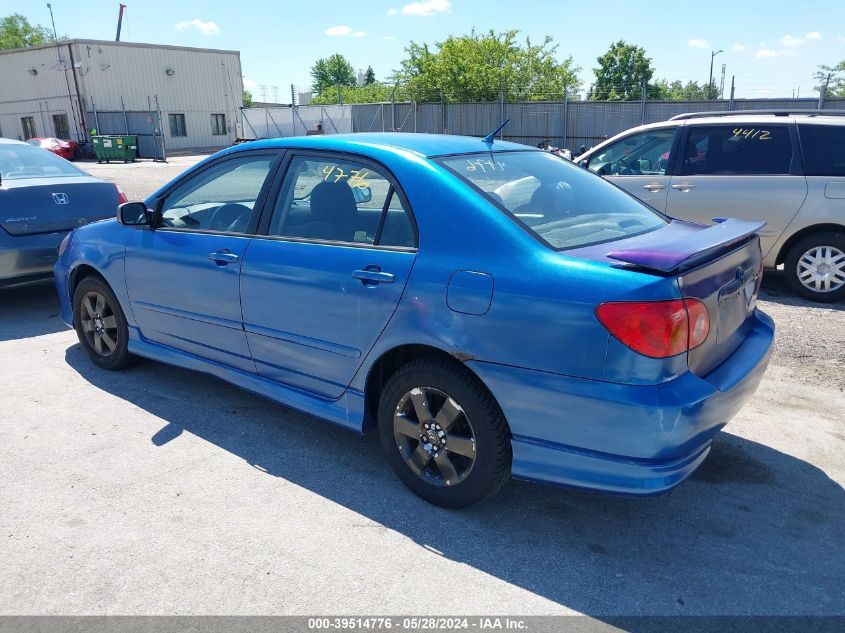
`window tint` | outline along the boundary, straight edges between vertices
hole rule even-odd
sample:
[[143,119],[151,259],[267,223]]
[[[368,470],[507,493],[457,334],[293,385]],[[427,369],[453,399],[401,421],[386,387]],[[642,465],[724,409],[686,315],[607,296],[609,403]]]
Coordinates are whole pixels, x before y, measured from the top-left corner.
[[399,196],[385,177],[376,169],[353,161],[304,157],[295,157],[290,164],[268,231],[269,235],[390,246],[413,247],[415,243],[412,224]]
[[829,125],[807,124],[800,123],[798,127],[803,153],[805,175],[810,176],[845,176],[845,125]]
[[67,160],[36,146],[13,143],[1,143],[0,148],[0,180],[7,180],[29,178],[76,177],[86,175]]
[[162,209],[161,226],[189,230],[205,230],[225,232],[246,232],[254,206],[274,160],[273,156],[262,155],[230,159],[205,170],[181,185],[166,198]]
[[713,126],[690,126],[682,160],[681,175],[776,175],[789,173],[793,152],[788,127],[784,125],[754,124],[734,124]]
[[506,209],[527,228],[555,249],[570,248],[625,238],[654,230],[665,225],[665,220],[645,205],[616,187],[563,159],[541,151],[526,151],[462,155],[443,159],[442,163],[456,174],[476,187],[492,201]]
[[602,175],[664,175],[669,163],[670,154],[677,127],[650,131],[631,135],[610,145],[603,151],[590,159],[588,168],[595,173]]

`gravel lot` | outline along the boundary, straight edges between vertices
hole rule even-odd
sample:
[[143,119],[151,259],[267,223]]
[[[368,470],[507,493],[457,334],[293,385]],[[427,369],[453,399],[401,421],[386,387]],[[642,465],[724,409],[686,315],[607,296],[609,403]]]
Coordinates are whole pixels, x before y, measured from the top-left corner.
[[[666,496],[644,499],[610,497],[513,482],[490,502],[458,513],[428,506],[403,489],[379,454],[377,439],[342,431],[203,375],[147,361],[121,374],[99,371],[86,360],[73,334],[57,318],[58,305],[50,285],[15,290],[0,294],[0,353],[5,368],[0,425],[0,614],[559,614],[586,613],[599,619],[620,614],[845,614],[845,380],[845,305],[815,306],[788,296],[777,273],[767,276],[760,306],[777,320],[778,342],[770,369],[757,394],[717,440],[707,461],[690,480]],[[95,175],[116,180],[131,199],[140,199],[197,159],[185,157],[167,164],[82,164]]]

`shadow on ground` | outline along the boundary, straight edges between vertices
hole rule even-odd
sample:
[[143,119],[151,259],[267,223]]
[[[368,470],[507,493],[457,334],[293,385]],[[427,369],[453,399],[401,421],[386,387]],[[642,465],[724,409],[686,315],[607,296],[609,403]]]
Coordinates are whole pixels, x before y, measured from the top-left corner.
[[59,318],[60,307],[54,284],[50,282],[13,289],[0,289],[0,341],[28,338],[67,330],[67,326]]
[[812,301],[800,297],[791,290],[787,285],[782,270],[765,269],[760,296],[761,299],[778,303],[785,305],[793,306],[825,308],[835,310],[845,311],[845,301],[841,301],[830,303],[824,303]]
[[[93,385],[137,405],[167,423],[150,439],[155,445],[167,444],[187,431],[230,452],[270,476],[283,478],[404,535],[424,547],[575,610],[598,616],[649,614],[845,614],[845,495],[842,487],[813,465],[758,443],[722,433],[709,458],[693,478],[666,496],[641,499],[602,496],[512,481],[492,500],[465,511],[447,511],[425,504],[403,488],[382,459],[376,436],[357,436],[246,393],[204,375],[146,361],[123,373],[108,373],[91,365],[77,345],[66,352],[67,363]],[[185,407],[185,394],[192,394],[190,406]]]

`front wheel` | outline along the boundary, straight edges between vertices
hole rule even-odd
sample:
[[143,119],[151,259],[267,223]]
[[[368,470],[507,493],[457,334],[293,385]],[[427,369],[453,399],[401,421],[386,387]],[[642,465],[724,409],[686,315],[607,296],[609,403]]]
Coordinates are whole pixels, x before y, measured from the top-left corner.
[[487,498],[499,490],[509,478],[511,461],[510,439],[504,415],[492,396],[467,368],[443,359],[421,359],[401,367],[389,380],[381,395],[378,416],[380,439],[392,468],[403,483],[420,497],[433,504],[450,508],[466,507]]
[[801,240],[792,247],[787,255],[784,266],[787,282],[796,293],[810,300],[829,303],[845,298],[845,234],[825,232],[809,236]]
[[73,297],[73,322],[81,345],[90,359],[96,364],[104,369],[115,370],[123,369],[130,364],[133,358],[127,349],[128,339],[128,326],[119,302],[107,284],[98,277],[86,277],[78,284]]

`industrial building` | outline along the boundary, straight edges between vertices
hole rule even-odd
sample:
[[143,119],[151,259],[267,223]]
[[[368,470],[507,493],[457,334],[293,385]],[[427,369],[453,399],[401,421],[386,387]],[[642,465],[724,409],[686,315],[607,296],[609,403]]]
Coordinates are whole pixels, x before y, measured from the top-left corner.
[[0,51],[0,135],[8,138],[57,137],[87,142],[93,130],[100,134],[136,134],[139,138],[139,156],[162,158],[165,152],[177,150],[197,150],[227,146],[243,135],[241,113],[243,85],[239,51],[233,51],[125,42],[72,39],[46,46]]

